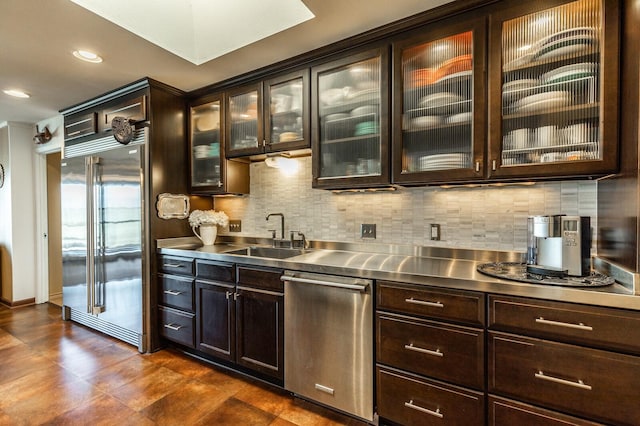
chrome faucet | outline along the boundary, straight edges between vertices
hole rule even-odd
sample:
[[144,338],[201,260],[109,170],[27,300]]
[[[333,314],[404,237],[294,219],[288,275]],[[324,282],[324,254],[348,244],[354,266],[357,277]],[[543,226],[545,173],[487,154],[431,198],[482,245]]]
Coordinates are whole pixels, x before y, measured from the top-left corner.
[[281,239],[284,240],[285,236],[285,227],[284,220],[285,222],[284,215],[281,213],[271,213],[266,216],[266,220],[268,221],[271,216],[280,216],[281,218]]

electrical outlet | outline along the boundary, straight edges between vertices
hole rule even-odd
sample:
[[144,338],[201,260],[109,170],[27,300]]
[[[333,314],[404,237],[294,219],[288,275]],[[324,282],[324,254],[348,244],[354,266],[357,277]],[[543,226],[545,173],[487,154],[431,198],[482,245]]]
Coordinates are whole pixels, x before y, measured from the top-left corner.
[[361,238],[368,238],[375,239],[376,237],[376,224],[361,224]]
[[441,239],[441,233],[440,224],[430,224],[431,236],[431,240],[438,241]]
[[229,232],[241,232],[242,227],[241,226],[241,220],[229,220]]

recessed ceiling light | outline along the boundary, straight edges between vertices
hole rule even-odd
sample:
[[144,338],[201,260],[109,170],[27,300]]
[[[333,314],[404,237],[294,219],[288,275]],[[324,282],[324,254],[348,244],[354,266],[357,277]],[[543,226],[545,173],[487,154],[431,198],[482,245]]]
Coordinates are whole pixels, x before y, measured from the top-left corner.
[[84,61],[90,62],[93,63],[100,63],[102,62],[102,58],[96,54],[92,52],[84,50],[77,50],[73,52],[74,57],[75,57]]
[[11,96],[19,98],[28,98],[31,96],[23,91],[15,89],[6,89],[8,90],[4,90],[4,93]]

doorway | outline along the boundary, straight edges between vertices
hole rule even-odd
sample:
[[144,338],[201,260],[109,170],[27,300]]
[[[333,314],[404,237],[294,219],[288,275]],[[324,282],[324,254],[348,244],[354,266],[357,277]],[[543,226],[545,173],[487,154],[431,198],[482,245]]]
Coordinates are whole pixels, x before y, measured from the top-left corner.
[[48,254],[48,270],[49,302],[62,307],[62,267],[61,222],[61,206],[60,202],[61,198],[60,190],[61,170],[61,152],[46,154],[46,160],[47,170],[46,174],[47,186],[47,232]]

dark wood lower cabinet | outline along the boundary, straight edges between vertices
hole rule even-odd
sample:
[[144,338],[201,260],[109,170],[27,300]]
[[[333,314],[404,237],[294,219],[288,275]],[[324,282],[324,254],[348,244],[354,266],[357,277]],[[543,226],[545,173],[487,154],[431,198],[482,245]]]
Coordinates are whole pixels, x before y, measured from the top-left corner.
[[237,345],[236,362],[241,365],[279,379],[283,379],[284,352],[283,348],[284,318],[284,295],[240,288],[237,292],[236,311],[236,331]]
[[200,281],[196,281],[196,316],[197,320],[196,333],[196,349],[203,352],[228,361],[234,361],[235,334],[234,323],[235,325],[234,285]]
[[503,333],[490,332],[488,340],[488,392],[505,396],[589,419],[617,425],[637,425],[640,420],[640,405],[637,400],[640,390],[640,358],[606,351]]
[[601,424],[559,413],[527,404],[493,396],[489,396],[488,401],[488,426],[509,426],[513,425],[522,426],[596,426]]
[[267,378],[272,378],[278,381],[284,381],[284,295],[281,280],[282,271],[255,267],[238,266],[236,275],[225,274],[223,278],[233,277],[237,276],[237,282],[209,280],[208,277],[223,277],[208,264],[208,268],[200,267],[196,282],[195,349],[203,353],[258,373]]
[[484,425],[485,421],[485,398],[483,392],[478,392],[432,380],[403,371],[377,366],[377,384],[378,388],[377,409],[379,416],[401,425],[418,425],[422,426],[439,425],[463,426]]

